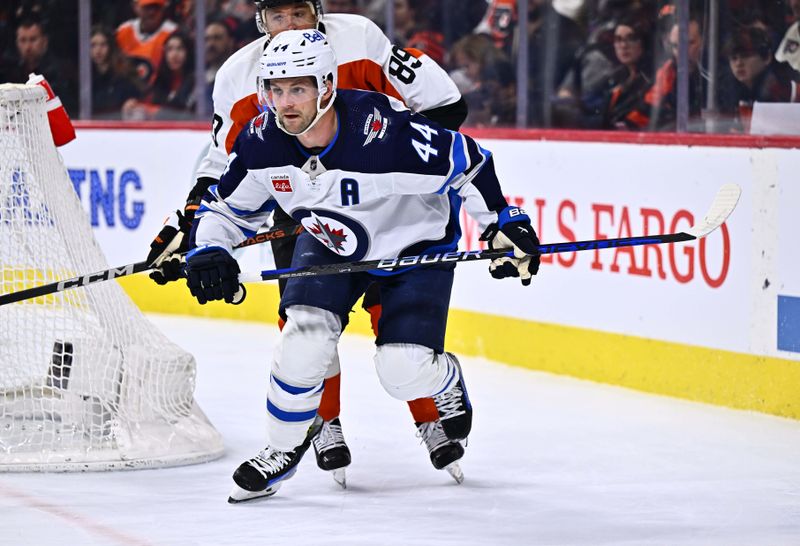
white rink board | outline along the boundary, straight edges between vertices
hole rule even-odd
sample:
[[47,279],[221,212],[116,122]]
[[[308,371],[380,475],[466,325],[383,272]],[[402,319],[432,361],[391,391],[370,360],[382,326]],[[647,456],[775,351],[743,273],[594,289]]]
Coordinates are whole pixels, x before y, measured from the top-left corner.
[[[800,245],[797,240],[800,235],[800,184],[798,184],[798,173],[797,169],[800,163],[800,159],[795,157],[794,170],[782,169],[779,174],[780,178],[777,194],[779,213],[777,220],[778,240],[778,262],[780,285],[780,290],[784,294],[800,297]],[[796,157],[800,152],[795,152]]]
[[[686,214],[697,220],[702,219],[721,184],[735,182],[743,188],[743,195],[728,224],[729,259],[723,259],[724,237],[720,230],[708,236],[702,256],[700,242],[563,254],[544,264],[531,290],[521,290],[515,284],[482,283],[485,273],[482,267],[460,268],[457,306],[477,311],[506,313],[520,318],[744,352],[748,352],[750,249],[752,244],[751,219],[752,169],[747,154],[739,149],[711,148],[691,149],[674,146],[638,146],[606,144],[488,141],[481,144],[494,152],[497,170],[509,201],[527,208],[543,242],[634,236],[657,232],[660,217],[668,233],[677,215],[677,231],[685,230],[692,223]],[[475,247],[477,235],[464,236],[465,246]],[[709,321],[725,325],[712,334]],[[471,289],[481,281],[481,290]]]
[[[84,175],[86,180],[79,183],[81,200],[91,219],[98,240],[112,266],[136,262],[146,259],[151,240],[160,230],[166,217],[176,209],[182,210],[188,194],[195,182],[195,171],[206,152],[209,142],[209,132],[193,130],[93,130],[78,130],[78,139],[59,149],[72,178]],[[272,268],[273,264],[268,243],[247,251],[244,269]],[[113,187],[113,200],[104,199],[109,187]],[[92,184],[92,173],[100,174],[99,183]],[[139,183],[123,182],[125,173]]]
[[[522,290],[515,281],[499,282],[489,279],[484,263],[459,266],[452,307],[479,312],[746,353],[800,359],[800,353],[778,350],[776,328],[778,295],[800,296],[800,251],[790,236],[800,228],[797,212],[800,192],[792,183],[800,169],[800,152],[793,150],[560,142],[483,140],[480,144],[493,152],[498,172],[510,202],[526,207],[543,242],[640,235],[658,232],[661,218],[666,231],[687,229],[691,218],[700,220],[721,184],[735,182],[743,188],[742,199],[726,226],[727,240],[719,230],[701,242],[561,255],[544,264],[534,286]],[[83,182],[82,201],[95,220],[98,239],[113,265],[142,260],[166,213],[182,205],[208,137],[205,131],[80,130],[78,140],[62,149],[67,167],[75,171],[113,172],[117,190],[112,200],[92,193],[90,182]],[[243,252],[244,270],[272,267],[267,244]],[[477,248],[478,233],[470,221],[465,219],[463,248]],[[140,185],[118,181],[124,171],[136,172]],[[135,226],[126,226],[134,215],[133,202],[140,203],[141,214]]]

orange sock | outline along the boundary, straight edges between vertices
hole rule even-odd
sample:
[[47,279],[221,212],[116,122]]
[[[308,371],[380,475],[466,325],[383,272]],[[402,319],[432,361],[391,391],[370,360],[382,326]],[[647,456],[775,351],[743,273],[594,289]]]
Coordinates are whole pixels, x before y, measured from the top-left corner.
[[341,374],[337,374],[336,376],[326,379],[324,384],[324,388],[319,408],[317,413],[325,420],[328,421],[338,417],[340,412],[340,384]]
[[416,423],[436,421],[439,417],[438,411],[432,398],[421,398],[409,401],[408,402],[409,408]]
[[378,322],[380,318],[381,314],[382,308],[381,304],[377,304],[365,309],[370,315],[371,320],[371,324],[373,332],[376,337],[378,336]]

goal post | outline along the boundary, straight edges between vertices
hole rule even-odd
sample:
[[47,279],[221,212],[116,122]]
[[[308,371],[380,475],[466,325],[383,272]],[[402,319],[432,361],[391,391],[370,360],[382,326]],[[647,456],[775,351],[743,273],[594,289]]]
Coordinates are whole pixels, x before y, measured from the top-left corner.
[[[219,457],[223,450],[222,439],[194,400],[196,365],[194,357],[171,342],[142,315],[116,282],[107,282],[0,306],[0,471],[80,471],[172,466],[206,461]],[[38,86],[4,84],[0,86],[0,295],[103,269],[109,268],[50,135],[45,107],[45,90]]]

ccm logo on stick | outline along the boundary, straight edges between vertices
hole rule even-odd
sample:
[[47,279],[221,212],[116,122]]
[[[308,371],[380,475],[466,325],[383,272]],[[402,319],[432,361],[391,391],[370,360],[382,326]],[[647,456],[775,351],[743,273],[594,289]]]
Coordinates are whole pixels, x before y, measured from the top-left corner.
[[57,291],[61,291],[68,288],[83,286],[99,281],[112,279],[118,277],[133,274],[135,264],[131,264],[118,269],[110,269],[102,272],[94,273],[71,279],[62,281],[57,284]]

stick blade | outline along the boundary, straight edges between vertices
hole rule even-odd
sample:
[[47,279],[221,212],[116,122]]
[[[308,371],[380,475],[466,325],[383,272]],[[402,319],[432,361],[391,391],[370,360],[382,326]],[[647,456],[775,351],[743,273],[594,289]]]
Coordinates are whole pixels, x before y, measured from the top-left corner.
[[697,223],[685,232],[697,238],[701,238],[706,236],[716,229],[721,226],[733,211],[737,204],[742,191],[738,184],[724,184],[718,191],[716,196],[708,212],[705,216],[702,221]]

